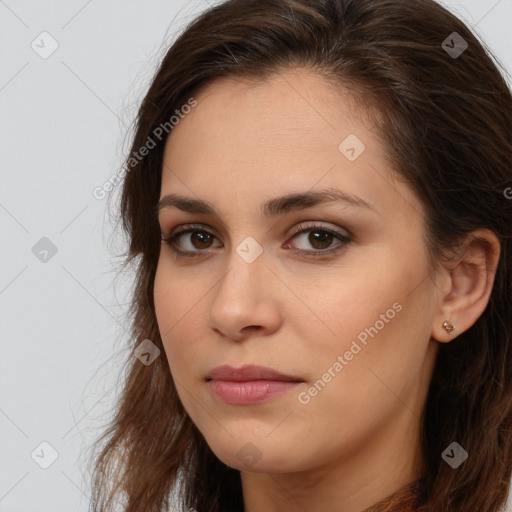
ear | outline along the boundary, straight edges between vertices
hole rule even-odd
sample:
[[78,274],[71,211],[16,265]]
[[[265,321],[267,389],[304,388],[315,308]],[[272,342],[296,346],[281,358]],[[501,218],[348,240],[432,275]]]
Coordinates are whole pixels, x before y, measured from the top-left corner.
[[[443,265],[438,277],[438,293],[439,305],[432,327],[431,337],[440,342],[448,342],[471,327],[483,313],[488,303],[493,286],[500,253],[500,242],[496,235],[488,229],[478,229],[468,234],[463,241],[456,257]],[[455,328],[450,335],[443,326],[444,321],[449,321]]]

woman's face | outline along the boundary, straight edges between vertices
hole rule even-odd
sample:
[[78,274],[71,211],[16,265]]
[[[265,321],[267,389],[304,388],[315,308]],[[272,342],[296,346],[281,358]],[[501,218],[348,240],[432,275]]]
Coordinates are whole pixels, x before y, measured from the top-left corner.
[[[407,185],[394,181],[376,133],[348,97],[334,91],[324,80],[303,70],[289,70],[256,85],[229,77],[216,80],[196,95],[197,105],[174,128],[166,144],[160,200],[173,193],[193,202],[207,202],[214,212],[185,207],[191,203],[166,200],[158,216],[164,239],[173,236],[178,228],[187,228],[171,245],[162,242],[154,289],[156,315],[170,369],[183,406],[216,455],[225,463],[244,471],[296,472],[342,465],[349,460],[378,475],[394,466],[410,469],[417,450],[421,416],[438,345],[431,337],[436,291],[430,276],[425,245],[423,210],[416,196]],[[287,383],[265,374],[217,375],[209,382],[212,370],[224,364],[238,369],[246,365],[265,366],[289,377]],[[285,197],[297,194],[306,196],[301,200]],[[334,198],[334,191],[350,199]],[[332,196],[319,197],[327,190]]]

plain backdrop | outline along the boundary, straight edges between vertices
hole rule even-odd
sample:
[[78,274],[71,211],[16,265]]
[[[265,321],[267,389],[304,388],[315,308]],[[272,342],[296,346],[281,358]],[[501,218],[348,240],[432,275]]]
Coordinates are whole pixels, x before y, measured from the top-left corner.
[[[92,191],[115,175],[128,148],[130,125],[159,60],[177,32],[210,3],[205,0],[186,2],[182,0],[68,0],[52,1],[0,0],[0,296],[2,355],[0,361],[0,512],[88,512],[87,448],[100,432],[114,399],[126,338],[126,307],[132,278],[127,274],[115,281],[120,255],[124,250],[123,240],[113,236],[106,200],[95,199]],[[464,19],[512,73],[512,0],[458,0],[443,3]]]

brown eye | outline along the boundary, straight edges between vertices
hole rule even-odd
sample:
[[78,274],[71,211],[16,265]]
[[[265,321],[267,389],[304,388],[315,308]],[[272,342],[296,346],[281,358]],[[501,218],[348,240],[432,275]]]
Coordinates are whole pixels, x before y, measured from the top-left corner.
[[321,250],[326,248],[330,246],[334,238],[332,234],[326,231],[320,230],[311,230],[307,240],[311,243],[311,246],[317,249]]
[[196,231],[190,233],[190,240],[193,246],[199,249],[204,249],[209,247],[214,237],[210,233]]
[[171,246],[172,250],[179,255],[183,255],[198,256],[205,252],[209,249],[213,247],[213,243],[216,238],[216,236],[202,228],[199,227],[194,229],[194,226],[188,226],[177,230],[167,238],[161,238],[165,243]]
[[[300,224],[295,229],[295,233],[292,238],[293,243],[287,243],[287,247],[294,249],[293,252],[300,255],[316,257],[331,255],[337,252],[353,240],[346,234],[317,225],[310,225]],[[300,243],[306,246],[307,247],[300,247]],[[339,243],[334,243],[336,239]]]

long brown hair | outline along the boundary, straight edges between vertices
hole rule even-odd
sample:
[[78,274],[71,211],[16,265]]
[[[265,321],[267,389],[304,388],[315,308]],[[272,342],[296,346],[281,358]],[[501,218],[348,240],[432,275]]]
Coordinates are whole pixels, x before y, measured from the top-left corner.
[[[341,89],[350,91],[372,118],[397,175],[419,194],[427,215],[426,239],[433,264],[439,264],[460,237],[476,228],[489,228],[500,238],[501,254],[489,305],[474,325],[451,342],[441,344],[422,420],[422,451],[425,467],[425,493],[420,512],[498,512],[505,502],[512,474],[512,187],[512,98],[502,65],[463,22],[432,0],[228,0],[206,10],[186,27],[166,53],[138,113],[131,151],[125,163],[120,208],[122,226],[130,241],[125,261],[136,265],[135,286],[130,310],[132,351],[143,339],[149,339],[164,353],[154,309],[153,285],[162,239],[154,208],[159,199],[164,145],[168,131],[156,142],[155,129],[162,126],[205,85],[218,77],[230,75],[262,80],[284,68],[300,66],[318,74]],[[168,509],[172,491],[184,510],[194,509],[199,512],[240,512],[244,509],[239,471],[225,465],[214,455],[180,403],[165,356],[146,366],[130,355],[124,387],[111,422],[96,443],[102,449],[95,459],[91,511],[108,512],[117,500],[123,501],[126,512],[154,512]],[[455,470],[442,459],[442,452],[455,440],[469,453],[469,459]],[[133,158],[151,137],[156,143],[143,158]]]

